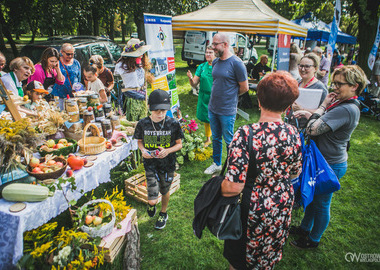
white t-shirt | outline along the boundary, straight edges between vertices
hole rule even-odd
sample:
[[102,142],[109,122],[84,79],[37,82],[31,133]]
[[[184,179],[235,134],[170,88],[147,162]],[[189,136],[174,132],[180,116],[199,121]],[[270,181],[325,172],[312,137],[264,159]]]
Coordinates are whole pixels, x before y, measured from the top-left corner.
[[22,86],[21,82],[19,82],[16,75],[15,74],[16,82],[16,86],[9,72],[1,77],[1,79],[4,85],[7,90],[12,92],[15,96],[19,96],[17,87],[22,87]]
[[122,63],[120,62],[116,64],[115,68],[114,75],[119,75],[122,77],[125,89],[126,88],[136,88],[144,86],[145,80],[145,71],[142,67],[138,68],[133,72],[127,72],[127,70],[122,67]]
[[99,91],[103,89],[104,91],[105,87],[99,78],[97,78],[94,82],[90,82],[89,80],[88,85],[88,87],[87,85],[88,90],[93,91],[99,95]]

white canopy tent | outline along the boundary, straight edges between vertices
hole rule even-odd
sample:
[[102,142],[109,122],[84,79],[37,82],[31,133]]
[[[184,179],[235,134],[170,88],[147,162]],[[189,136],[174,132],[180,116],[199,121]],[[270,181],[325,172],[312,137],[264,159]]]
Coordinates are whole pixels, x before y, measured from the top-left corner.
[[[181,31],[195,30],[200,31],[215,31],[242,32],[248,34],[276,35],[276,42],[273,54],[275,56],[277,45],[277,34],[284,34],[306,38],[308,30],[284,18],[276,13],[260,0],[219,0],[206,7],[190,13],[173,17],[172,22],[172,27],[174,32]],[[274,60],[272,63],[272,71],[274,64]]]

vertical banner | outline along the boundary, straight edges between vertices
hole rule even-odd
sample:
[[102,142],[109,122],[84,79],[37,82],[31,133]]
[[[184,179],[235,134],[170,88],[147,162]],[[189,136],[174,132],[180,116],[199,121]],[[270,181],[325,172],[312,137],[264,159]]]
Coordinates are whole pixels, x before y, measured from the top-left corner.
[[176,83],[173,40],[172,29],[172,17],[163,15],[149,14],[144,14],[144,22],[147,44],[151,45],[151,49],[149,50],[148,55],[152,65],[151,73],[155,76],[155,80],[152,86],[152,90],[161,89],[169,92],[171,98],[172,106],[171,110],[168,114],[177,118],[177,113],[179,106],[179,101]]
[[368,58],[368,65],[371,71],[373,68],[373,66],[376,59],[376,53],[377,53],[380,41],[380,17],[379,20],[377,28],[377,32],[374,43]]
[[341,13],[341,5],[340,0],[336,0],[336,4],[335,7],[333,20],[331,25],[331,29],[328,42],[327,49],[327,56],[331,63],[332,55],[333,57],[333,52],[335,48],[336,38],[337,40],[338,28],[340,23]]
[[291,36],[289,35],[283,34],[279,34],[278,37],[278,43],[277,62],[277,70],[280,70],[289,71],[290,50]]

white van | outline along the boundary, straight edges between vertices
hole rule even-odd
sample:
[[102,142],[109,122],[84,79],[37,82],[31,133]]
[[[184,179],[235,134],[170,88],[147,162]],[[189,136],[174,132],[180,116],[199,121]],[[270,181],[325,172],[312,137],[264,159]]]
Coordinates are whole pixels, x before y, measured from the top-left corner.
[[[213,36],[218,32],[212,31],[207,32],[203,31],[186,31],[182,51],[182,60],[187,62],[189,66],[194,66],[201,63],[205,62],[205,52],[207,47],[211,45]],[[258,58],[256,50],[252,45],[248,37],[236,32],[226,32],[230,38],[230,45],[233,49],[236,55],[242,59],[246,65],[250,59],[255,64]]]

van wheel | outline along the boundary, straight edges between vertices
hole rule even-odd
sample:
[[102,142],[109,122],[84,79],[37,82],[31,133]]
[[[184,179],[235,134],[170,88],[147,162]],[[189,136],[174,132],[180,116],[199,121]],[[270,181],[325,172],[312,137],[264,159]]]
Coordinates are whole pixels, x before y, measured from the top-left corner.
[[194,68],[196,67],[196,65],[193,60],[187,60],[187,63],[189,67]]

